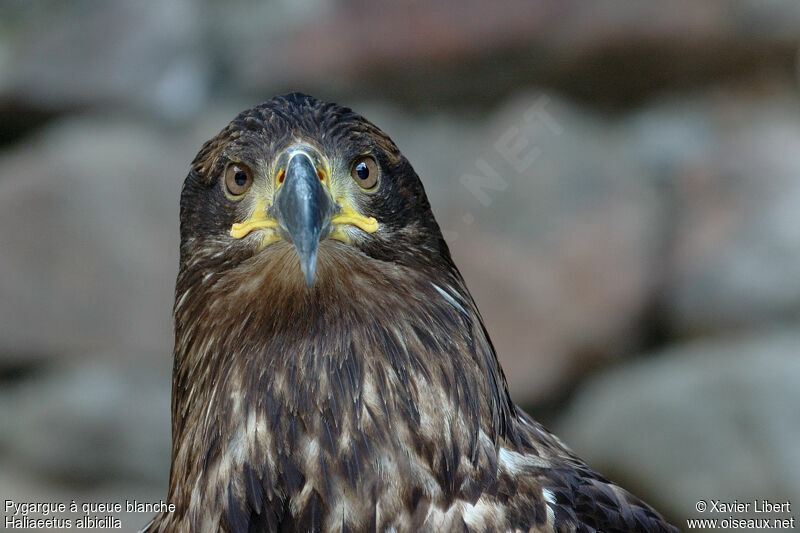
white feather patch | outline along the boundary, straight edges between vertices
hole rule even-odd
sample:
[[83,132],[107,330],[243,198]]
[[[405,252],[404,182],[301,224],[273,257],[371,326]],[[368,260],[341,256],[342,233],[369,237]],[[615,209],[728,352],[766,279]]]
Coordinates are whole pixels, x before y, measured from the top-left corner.
[[447,301],[463,315],[467,316],[468,314],[464,308],[451,294],[440,287],[436,283],[431,282],[431,284]]

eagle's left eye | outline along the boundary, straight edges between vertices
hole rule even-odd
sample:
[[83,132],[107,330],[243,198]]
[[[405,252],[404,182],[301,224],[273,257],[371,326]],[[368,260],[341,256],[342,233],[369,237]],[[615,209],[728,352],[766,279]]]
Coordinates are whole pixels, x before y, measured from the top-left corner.
[[362,156],[355,160],[351,169],[351,176],[356,183],[362,188],[367,190],[372,189],[376,186],[379,173],[377,163],[371,156]]
[[251,171],[244,165],[240,163],[233,163],[228,165],[225,172],[225,187],[230,196],[237,197],[242,196],[250,187],[253,181]]

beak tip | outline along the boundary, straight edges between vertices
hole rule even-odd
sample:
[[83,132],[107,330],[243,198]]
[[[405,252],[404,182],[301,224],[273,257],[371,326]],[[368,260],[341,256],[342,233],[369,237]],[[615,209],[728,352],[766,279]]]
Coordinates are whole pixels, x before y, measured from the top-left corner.
[[315,278],[316,262],[316,253],[314,253],[313,256],[306,258],[308,259],[301,258],[301,268],[307,287],[312,287]]

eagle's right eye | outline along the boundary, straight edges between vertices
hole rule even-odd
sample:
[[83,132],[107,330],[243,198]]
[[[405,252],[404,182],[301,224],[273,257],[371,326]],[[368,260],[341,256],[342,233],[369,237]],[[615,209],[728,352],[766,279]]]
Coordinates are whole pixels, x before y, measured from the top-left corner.
[[238,197],[243,196],[251,186],[253,181],[251,171],[244,165],[240,163],[232,163],[227,166],[225,173],[225,184],[226,190],[231,197]]

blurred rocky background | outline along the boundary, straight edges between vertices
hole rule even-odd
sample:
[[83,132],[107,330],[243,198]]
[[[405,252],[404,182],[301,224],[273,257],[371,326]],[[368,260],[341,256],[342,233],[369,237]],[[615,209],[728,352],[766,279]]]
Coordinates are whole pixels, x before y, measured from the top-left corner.
[[[171,304],[177,264],[179,190],[189,164],[202,142],[216,134],[237,112],[277,93],[298,90],[354,107],[391,135],[420,173],[454,255],[483,313],[516,400],[554,429],[597,469],[647,498],[683,528],[698,499],[788,500],[800,506],[800,99],[798,91],[800,4],[793,0],[679,1],[552,0],[448,1],[284,0],[72,1],[6,0],[0,4],[0,498],[21,501],[155,501],[165,498],[170,449]],[[147,515],[124,514],[123,531],[134,531],[150,520]]]

